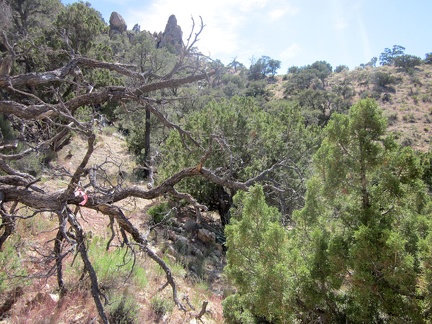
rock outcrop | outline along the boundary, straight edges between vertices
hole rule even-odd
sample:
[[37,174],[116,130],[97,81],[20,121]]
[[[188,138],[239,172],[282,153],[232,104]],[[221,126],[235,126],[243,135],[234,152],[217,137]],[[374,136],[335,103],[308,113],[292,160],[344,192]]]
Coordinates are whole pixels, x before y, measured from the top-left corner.
[[183,46],[183,41],[182,39],[183,33],[180,26],[177,24],[177,20],[174,14],[169,17],[169,18],[164,31],[160,37],[158,44],[158,48],[166,47],[169,49],[173,49],[176,54],[181,53]]
[[110,18],[109,22],[110,24],[110,29],[109,34],[111,38],[113,34],[119,33],[121,34],[127,30],[127,25],[125,21],[122,16],[118,13],[116,12],[112,12]]

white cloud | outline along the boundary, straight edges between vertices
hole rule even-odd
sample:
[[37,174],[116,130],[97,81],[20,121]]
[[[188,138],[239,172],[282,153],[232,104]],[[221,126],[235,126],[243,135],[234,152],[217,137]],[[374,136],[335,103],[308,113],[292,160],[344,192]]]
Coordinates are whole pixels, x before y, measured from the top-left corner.
[[279,20],[281,18],[286,15],[286,10],[284,9],[273,9],[275,10],[271,10],[268,15],[271,21]]
[[[244,45],[246,39],[255,37],[252,33],[242,34],[242,30],[249,31],[246,24],[251,23],[258,27],[264,19],[269,20],[279,19],[287,14],[292,14],[298,11],[295,7],[291,6],[284,0],[280,1],[260,0],[222,0],[214,1],[192,0],[154,0],[141,9],[138,5],[122,15],[130,27],[136,23],[140,25],[142,30],[157,31],[163,31],[169,16],[175,14],[178,24],[182,28],[185,39],[189,34],[192,26],[191,16],[198,24],[200,15],[203,19],[205,26],[197,46],[203,53],[222,60],[231,59],[237,56],[246,56]],[[249,40],[246,44],[251,51],[253,41]],[[252,15],[256,20],[251,22]],[[265,15],[257,15],[262,12]]]

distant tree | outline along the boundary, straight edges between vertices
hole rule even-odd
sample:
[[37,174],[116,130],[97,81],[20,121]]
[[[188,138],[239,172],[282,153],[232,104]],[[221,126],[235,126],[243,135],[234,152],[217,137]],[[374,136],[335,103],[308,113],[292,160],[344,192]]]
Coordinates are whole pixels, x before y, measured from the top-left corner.
[[407,72],[407,71],[411,70],[417,66],[420,66],[422,63],[422,59],[419,57],[413,55],[403,54],[405,55],[400,55],[394,58],[394,64],[395,66],[400,68]]
[[425,54],[425,58],[424,62],[427,64],[432,64],[432,52],[430,53]]
[[300,107],[302,107],[302,113],[307,123],[318,125],[322,127],[326,125],[331,116],[335,112],[345,112],[348,108],[347,103],[339,96],[331,91],[321,90],[306,89],[301,91],[297,94],[296,99],[299,103]]
[[272,59],[271,59],[267,62],[268,64],[268,65],[267,69],[266,74],[270,74],[271,77],[274,77],[277,71],[280,67],[281,65],[281,61]]
[[334,71],[335,73],[339,73],[343,71],[349,71],[349,67],[345,65],[339,65],[338,67],[337,65]]
[[133,32],[135,33],[139,33],[141,30],[141,28],[139,24],[135,24],[132,29]]
[[386,48],[384,50],[381,54],[379,58],[381,66],[382,65],[393,65],[394,61],[396,57],[404,54],[405,48],[405,47],[398,45],[394,45],[392,49]]
[[372,58],[368,63],[364,64],[360,64],[361,69],[362,68],[371,67],[376,67],[377,57],[372,57]]
[[317,61],[310,66],[310,69],[313,69],[316,76],[322,83],[322,87],[324,90],[325,86],[325,81],[327,77],[331,75],[332,71],[332,66],[328,63],[325,61]]
[[250,80],[258,80],[263,79],[267,76],[269,75],[273,78],[279,68],[280,68],[281,62],[277,60],[271,59],[271,58],[267,56],[263,56],[260,58],[254,63],[250,66],[249,76]]
[[376,67],[376,62],[377,64],[378,58],[376,57],[372,57],[372,58],[369,63],[372,67]]
[[239,68],[242,69],[244,68],[244,65],[238,61],[237,60],[236,56],[227,66],[234,69],[234,73],[235,71],[236,73]]
[[307,89],[317,82],[314,82],[317,78],[315,73],[311,69],[294,67],[289,69],[291,71],[287,76],[287,81],[285,87],[285,95],[296,95],[299,91]]
[[293,74],[297,73],[302,69],[297,66],[293,66],[289,68],[288,67],[287,73],[289,73]]
[[258,81],[253,81],[249,82],[247,86],[245,91],[245,95],[248,97],[262,98],[267,99],[269,98],[270,94],[269,90],[267,88],[268,83],[264,80],[256,80]]
[[325,89],[325,81],[327,77],[331,75],[332,71],[332,66],[325,61],[317,61],[312,64],[302,67],[294,67],[289,68],[288,73],[285,93],[288,95],[292,95],[301,90],[311,87]]

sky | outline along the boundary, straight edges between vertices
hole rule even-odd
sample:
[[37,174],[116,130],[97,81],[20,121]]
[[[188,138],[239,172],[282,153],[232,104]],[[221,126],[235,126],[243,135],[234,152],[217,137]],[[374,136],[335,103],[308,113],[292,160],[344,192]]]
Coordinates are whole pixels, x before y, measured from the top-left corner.
[[[245,0],[87,0],[102,16],[108,24],[112,11],[118,12],[125,20],[129,30],[137,23],[142,29],[152,32],[163,31],[170,15],[174,14],[183,32],[184,41],[189,36],[192,25],[192,17],[198,24],[201,16],[205,26],[199,41],[196,45],[202,53],[227,65],[235,59],[248,67],[263,55],[282,62],[278,74],[285,74],[290,66],[305,66],[318,61],[326,61],[334,67],[344,64],[351,69],[370,61],[372,57],[379,57],[386,47],[391,49],[395,44],[405,47],[405,53],[425,58],[425,54],[432,52],[432,0]],[[71,4],[76,0],[62,0],[62,4]]]

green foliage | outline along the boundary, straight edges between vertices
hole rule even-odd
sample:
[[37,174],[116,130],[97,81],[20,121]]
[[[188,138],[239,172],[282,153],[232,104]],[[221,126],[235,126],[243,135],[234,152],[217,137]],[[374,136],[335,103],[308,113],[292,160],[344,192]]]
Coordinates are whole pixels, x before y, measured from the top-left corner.
[[257,81],[253,81],[249,83],[248,84],[245,92],[245,96],[259,98],[267,98],[271,95],[270,94],[267,88],[267,82],[264,80],[261,80]]
[[149,208],[150,209],[146,212],[151,216],[151,220],[153,224],[159,224],[162,220],[166,220],[166,218],[169,213],[171,209],[168,203],[169,202],[163,202]]
[[[243,93],[246,86],[246,82],[245,78],[239,75],[233,75],[229,73],[225,73],[222,78],[223,86],[223,92],[226,97],[229,98],[233,97],[237,95],[241,95],[241,93]],[[262,94],[267,95],[266,91]]]
[[137,313],[139,309],[139,305],[132,297],[122,296],[119,300],[115,300],[109,307],[109,319],[110,323],[123,324],[133,324],[138,323]]
[[67,6],[58,16],[55,25],[59,30],[64,31],[64,36],[67,37],[66,44],[77,53],[84,55],[90,50],[96,37],[100,34],[108,31],[108,27],[104,22],[100,13],[91,7],[89,3],[77,2]]
[[7,27],[11,27],[14,32],[22,36],[26,36],[31,33],[33,33],[36,29],[45,28],[50,25],[51,18],[57,14],[62,7],[61,1],[55,0],[21,0],[19,1],[7,1],[11,8],[13,19],[12,18],[13,25]]
[[[144,31],[134,35],[130,42],[131,47],[125,54],[126,59],[130,62],[137,65],[141,74],[151,69],[152,73],[159,75],[163,75],[172,69],[176,62],[175,55],[171,53],[165,48],[157,48],[156,39],[148,32]],[[124,36],[128,40],[126,36]]]
[[[310,321],[321,316],[330,322],[392,322],[396,320],[419,322],[422,296],[414,293],[418,280],[424,276],[417,266],[423,257],[419,254],[420,248],[419,243],[429,230],[427,224],[423,220],[427,198],[422,180],[422,168],[419,158],[409,147],[401,148],[389,137],[385,136],[386,122],[381,110],[371,98],[360,101],[350,109],[349,115],[334,114],[325,129],[325,138],[314,159],[316,174],[308,183],[305,207],[293,215],[298,225],[293,232],[291,246],[296,247],[304,258],[298,260],[296,268],[307,269],[306,276],[298,280],[301,299],[300,309],[316,309],[301,319]],[[423,231],[415,230],[422,227]]]
[[93,108],[88,106],[80,106],[75,112],[74,117],[81,122],[92,122],[93,120]]
[[250,66],[249,71],[249,79],[252,80],[258,80],[263,79],[267,76],[269,75],[272,77],[274,77],[278,69],[280,68],[281,62],[277,60],[271,59],[270,57],[266,56],[262,56],[262,57],[258,59],[255,63]]
[[345,71],[349,71],[349,67],[345,65],[339,65],[337,66],[336,66],[334,71],[335,73],[339,73]]
[[426,53],[425,56],[424,62],[427,64],[432,64],[432,52],[428,53]]
[[412,69],[422,64],[422,59],[419,57],[412,55],[405,54],[403,55],[397,56],[394,60],[394,64],[395,66],[400,68],[407,72]]
[[[51,161],[54,156],[52,151],[48,150],[44,152],[27,154],[22,158],[12,162],[13,167],[26,172],[34,176],[40,175],[44,164],[47,162]],[[18,147],[19,152],[22,148]]]
[[303,112],[305,119],[309,124],[313,124],[321,126],[325,126],[333,112],[338,112],[342,113],[348,109],[348,103],[342,98],[336,94],[330,91],[306,89],[298,92],[296,98]]
[[294,67],[289,69],[289,73],[287,77],[287,80],[285,92],[286,95],[292,95],[297,93],[298,91],[307,89],[312,86],[314,79],[316,79],[316,75],[310,69],[306,68],[298,68]]
[[229,279],[237,289],[237,293],[223,301],[224,311],[230,322],[237,323],[246,322],[253,323],[252,318],[262,318],[275,323],[287,318],[287,312],[290,302],[286,299],[285,290],[288,284],[288,279],[286,269],[287,259],[286,240],[287,236],[284,229],[280,224],[280,213],[274,208],[266,205],[264,193],[261,186],[251,187],[249,193],[240,192],[233,198],[236,208],[233,212],[232,222],[225,229],[227,240],[227,265],[224,270]]
[[377,71],[371,74],[371,82],[377,86],[384,87],[386,87],[390,85],[395,84],[399,81],[398,80],[395,76],[390,73],[381,71]]
[[165,299],[161,297],[155,296],[150,300],[151,306],[156,315],[160,318],[166,314],[172,312],[174,305],[172,301],[170,300]]
[[88,253],[98,277],[100,284],[106,288],[113,288],[128,279],[132,280],[141,285],[147,285],[146,273],[138,269],[139,265],[135,264],[133,259],[134,257],[130,251],[126,248],[117,248],[111,251],[106,251],[106,241],[97,236],[91,239],[88,249]]
[[15,135],[10,122],[4,115],[0,115],[0,127],[1,137],[5,140],[10,140],[15,138]]
[[379,58],[381,66],[382,65],[393,65],[396,58],[397,57],[404,54],[405,48],[402,46],[398,45],[394,45],[392,49],[386,48],[384,50],[381,54]]
[[222,301],[223,307],[223,312],[226,323],[235,324],[252,324],[259,323],[257,316],[252,313],[249,308],[245,297],[236,293],[225,298],[223,302]]
[[289,75],[288,73],[287,83],[285,91],[286,95],[292,95],[297,93],[302,90],[310,88],[319,88],[324,89],[326,85],[325,82],[327,78],[331,75],[332,71],[332,66],[325,61],[317,61],[312,64],[300,68],[298,67],[292,67],[288,69]]
[[[245,98],[235,97],[228,100],[210,103],[202,110],[189,115],[185,128],[196,138],[200,141],[202,147],[197,147],[186,139],[182,139],[176,130],[172,132],[161,151],[161,155],[165,158],[159,168],[158,176],[163,179],[184,168],[197,165],[204,154],[210,147],[212,154],[206,161],[204,166],[218,171],[221,176],[229,169],[232,179],[244,181],[259,174],[264,170],[271,168],[275,163],[287,159],[286,163],[277,168],[267,176],[260,181],[275,181],[288,190],[284,196],[279,193],[270,194],[275,204],[288,208],[294,209],[296,205],[301,204],[301,198],[287,188],[296,188],[296,193],[300,193],[303,189],[300,174],[295,171],[307,169],[308,159],[320,138],[317,130],[313,127],[306,127],[304,121],[297,107],[286,102],[271,103],[264,109],[260,108],[252,98]],[[229,204],[229,198],[222,187],[212,184],[200,178],[185,180],[180,187],[194,195],[199,201],[216,210],[224,209],[223,205]],[[184,144],[188,145],[190,151],[184,150]],[[284,210],[284,214],[290,214],[290,210]]]
[[314,72],[317,77],[322,83],[322,87],[325,88],[325,81],[327,77],[331,75],[332,71],[332,66],[328,63],[325,61],[317,61],[310,66],[310,67]]
[[26,276],[27,274],[22,261],[19,255],[17,255],[17,250],[15,244],[20,244],[18,237],[12,237],[7,240],[4,244],[3,250],[0,253],[0,294],[7,290],[18,285],[22,285],[26,283],[22,278]]

